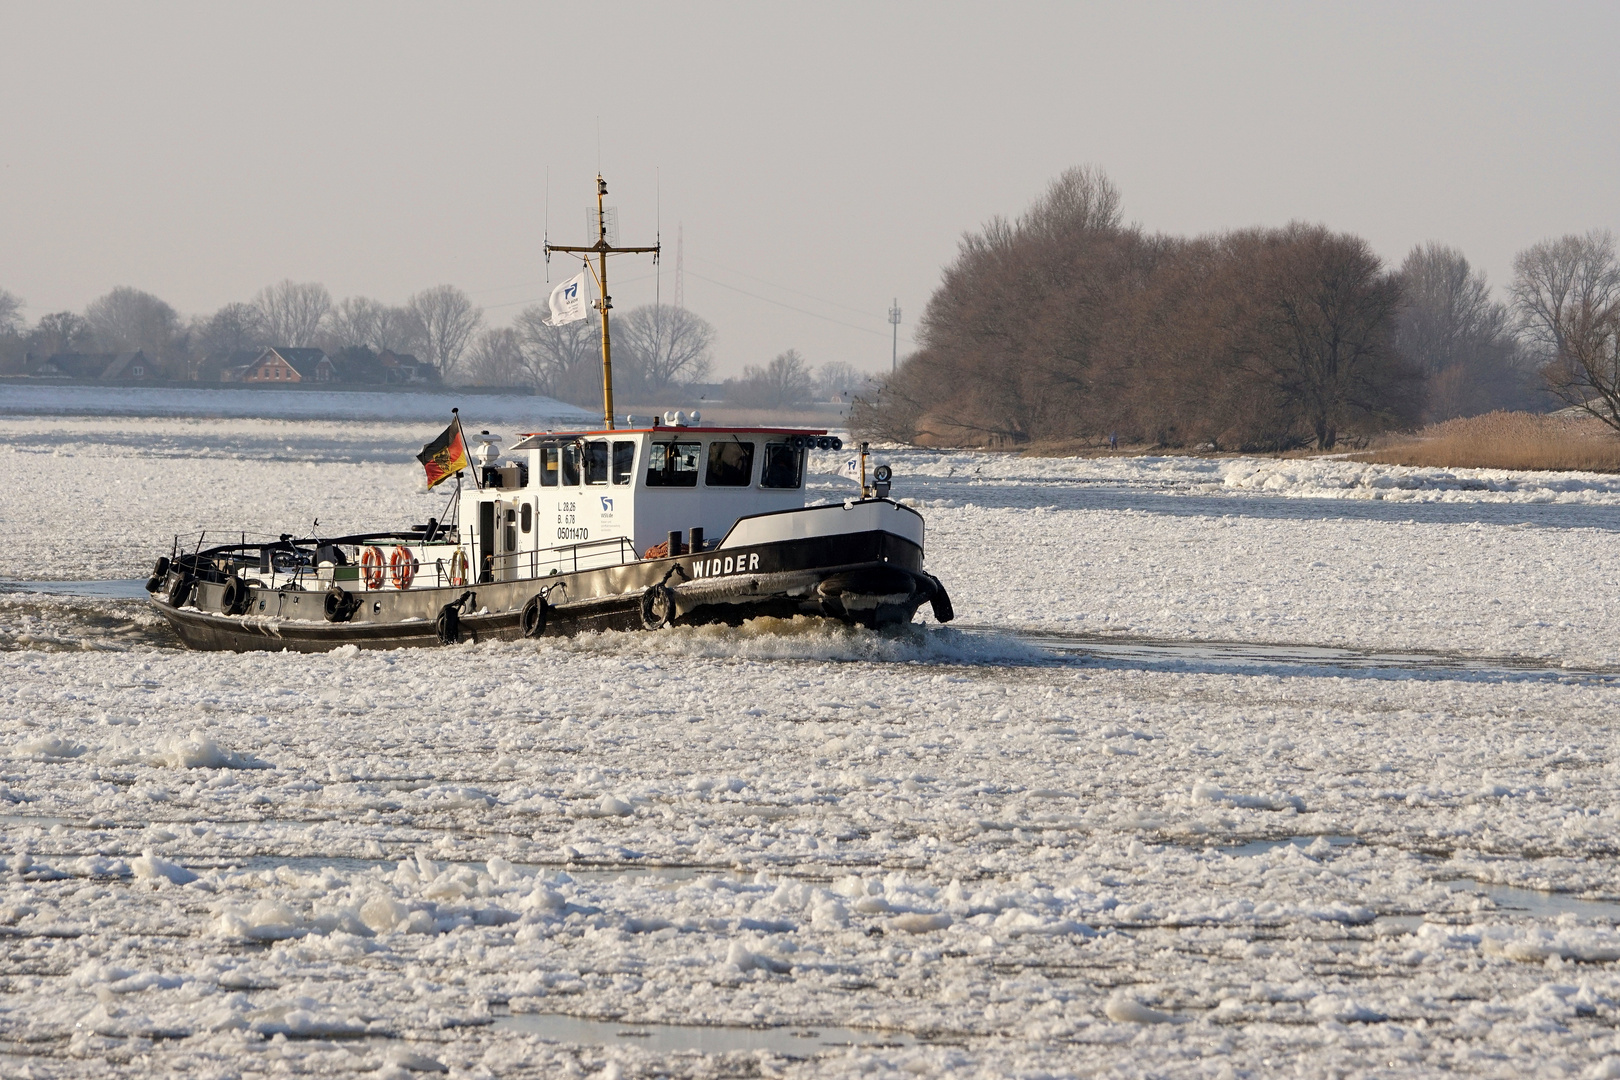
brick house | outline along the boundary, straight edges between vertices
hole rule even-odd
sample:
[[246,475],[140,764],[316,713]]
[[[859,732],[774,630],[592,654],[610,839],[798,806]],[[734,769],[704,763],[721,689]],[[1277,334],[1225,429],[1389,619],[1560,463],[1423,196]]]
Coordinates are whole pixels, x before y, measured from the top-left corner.
[[335,378],[335,366],[323,350],[316,348],[273,347],[264,349],[248,366],[239,381],[254,384],[285,385],[291,383],[316,382],[332,382]]

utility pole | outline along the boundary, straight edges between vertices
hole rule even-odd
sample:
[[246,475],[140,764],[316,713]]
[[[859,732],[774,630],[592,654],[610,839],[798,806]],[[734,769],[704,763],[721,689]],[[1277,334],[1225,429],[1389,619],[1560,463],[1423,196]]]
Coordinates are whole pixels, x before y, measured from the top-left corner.
[[901,311],[896,297],[888,313],[888,319],[893,328],[893,338],[891,372],[897,371],[897,357],[898,327],[901,321]]
[[[587,246],[561,246],[545,244],[545,253],[548,259],[552,252],[582,254],[584,263],[596,279],[600,298],[595,304],[601,315],[604,409],[604,430],[614,430],[614,413],[609,322],[609,311],[613,305],[607,287],[607,256],[611,254],[632,253],[652,253],[656,262],[662,246],[657,244],[650,247],[613,247],[608,241],[608,221],[603,199],[608,192],[605,180],[599,172],[597,179],[598,205],[596,219],[598,238],[597,243]],[[590,255],[598,256],[599,268],[591,266]]]

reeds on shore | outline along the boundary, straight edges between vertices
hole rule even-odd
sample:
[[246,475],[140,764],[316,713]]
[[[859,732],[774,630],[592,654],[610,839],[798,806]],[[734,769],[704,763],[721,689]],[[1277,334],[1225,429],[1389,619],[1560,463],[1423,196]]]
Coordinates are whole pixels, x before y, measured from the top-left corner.
[[1384,445],[1353,457],[1357,460],[1386,464],[1454,468],[1620,472],[1620,434],[1592,416],[1498,411],[1482,415],[1445,421],[1404,436],[1391,436]]

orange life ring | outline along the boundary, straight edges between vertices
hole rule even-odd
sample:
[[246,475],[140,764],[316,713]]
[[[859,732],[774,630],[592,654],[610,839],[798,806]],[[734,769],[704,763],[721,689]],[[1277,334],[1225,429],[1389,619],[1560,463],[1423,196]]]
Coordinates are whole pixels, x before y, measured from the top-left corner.
[[384,576],[385,558],[381,549],[376,546],[367,546],[361,556],[361,570],[366,588],[370,590],[376,590],[382,587]]
[[457,549],[451,556],[448,569],[449,582],[453,586],[461,587],[467,585],[467,557],[463,550]]
[[417,561],[409,549],[402,545],[398,545],[393,550],[389,559],[392,581],[396,588],[402,590],[409,588],[416,572]]

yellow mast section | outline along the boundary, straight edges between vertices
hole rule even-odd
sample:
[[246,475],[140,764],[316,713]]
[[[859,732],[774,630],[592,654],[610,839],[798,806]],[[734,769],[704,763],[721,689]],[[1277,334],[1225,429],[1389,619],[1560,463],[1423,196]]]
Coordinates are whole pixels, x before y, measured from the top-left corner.
[[[596,178],[597,184],[598,212],[597,216],[598,238],[596,243],[586,246],[544,245],[547,257],[553,252],[580,254],[584,263],[596,279],[600,298],[595,305],[600,310],[603,372],[604,430],[614,430],[614,410],[609,315],[612,304],[608,289],[607,257],[611,254],[652,253],[656,263],[662,244],[645,247],[613,247],[608,243],[604,198],[608,191],[605,180],[599,173]],[[591,264],[591,255],[597,256],[597,266]]]

